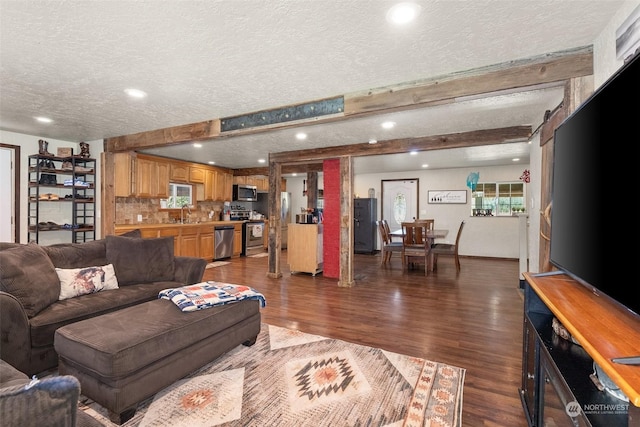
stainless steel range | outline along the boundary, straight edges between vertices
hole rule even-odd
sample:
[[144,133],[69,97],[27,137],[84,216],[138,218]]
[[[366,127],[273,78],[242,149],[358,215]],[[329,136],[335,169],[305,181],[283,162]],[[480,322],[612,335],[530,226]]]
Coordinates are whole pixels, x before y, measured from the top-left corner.
[[265,222],[260,220],[248,220],[243,225],[243,255],[248,256],[264,252],[264,248],[263,241],[265,229]]

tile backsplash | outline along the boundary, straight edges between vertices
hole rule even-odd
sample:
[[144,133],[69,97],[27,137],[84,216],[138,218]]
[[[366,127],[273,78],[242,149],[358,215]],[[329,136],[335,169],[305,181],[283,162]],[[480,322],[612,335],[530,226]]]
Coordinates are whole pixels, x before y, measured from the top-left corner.
[[[138,223],[147,224],[151,224],[170,223],[180,221],[180,217],[181,213],[179,209],[161,209],[160,200],[156,199],[129,197],[116,197],[116,224],[134,224]],[[200,201],[191,209],[191,213],[188,216],[189,221],[193,223],[220,219],[220,213],[223,207],[223,202],[218,202]],[[214,211],[214,217],[209,219],[210,211]],[[138,221],[138,215],[142,215],[142,221]],[[184,215],[188,215],[186,209]]]

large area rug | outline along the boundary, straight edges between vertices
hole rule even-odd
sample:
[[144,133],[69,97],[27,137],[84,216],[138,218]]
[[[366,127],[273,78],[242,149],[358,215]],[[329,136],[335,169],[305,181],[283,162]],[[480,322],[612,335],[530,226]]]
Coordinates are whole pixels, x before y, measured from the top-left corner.
[[[278,426],[390,426],[395,427],[434,426],[461,426],[464,369],[444,364],[274,326],[263,324],[257,342],[251,347],[240,346],[140,404],[136,414],[122,426],[235,426],[273,427]],[[106,426],[113,426],[103,408],[87,398],[80,398],[83,409]]]

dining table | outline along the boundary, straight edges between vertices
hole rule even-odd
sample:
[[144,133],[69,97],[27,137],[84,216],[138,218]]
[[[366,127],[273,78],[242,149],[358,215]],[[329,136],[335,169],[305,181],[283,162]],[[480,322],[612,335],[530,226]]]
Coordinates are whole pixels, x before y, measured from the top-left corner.
[[[445,229],[430,229],[432,230],[427,230],[426,235],[428,246],[431,247],[434,243],[436,239],[441,238],[445,238],[448,234],[449,230]],[[404,237],[403,229],[401,228],[396,230],[392,230],[390,234],[393,237]],[[427,266],[428,271],[433,271],[433,265]],[[432,265],[432,262],[428,263]]]
[[[441,238],[445,238],[448,234],[449,230],[443,229],[431,229],[426,232],[426,236],[432,245],[435,239]],[[403,237],[404,235],[402,228],[394,230],[390,233],[392,237]]]

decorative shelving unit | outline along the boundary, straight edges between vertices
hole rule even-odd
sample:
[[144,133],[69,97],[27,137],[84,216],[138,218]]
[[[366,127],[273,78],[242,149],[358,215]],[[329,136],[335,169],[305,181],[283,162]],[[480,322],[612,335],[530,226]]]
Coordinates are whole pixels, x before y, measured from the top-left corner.
[[[76,243],[95,240],[95,190],[96,160],[78,156],[62,157],[39,155],[30,155],[28,162],[28,173],[29,177],[28,190],[28,218],[29,240],[40,244],[41,233],[58,232],[70,233],[71,241]],[[57,217],[66,216],[72,220],[62,224],[51,221],[51,215]]]

